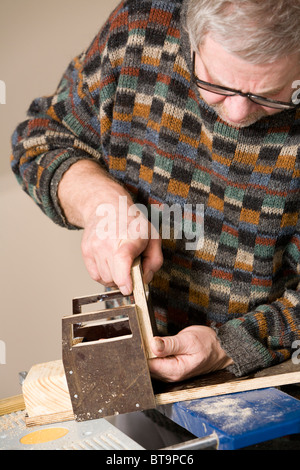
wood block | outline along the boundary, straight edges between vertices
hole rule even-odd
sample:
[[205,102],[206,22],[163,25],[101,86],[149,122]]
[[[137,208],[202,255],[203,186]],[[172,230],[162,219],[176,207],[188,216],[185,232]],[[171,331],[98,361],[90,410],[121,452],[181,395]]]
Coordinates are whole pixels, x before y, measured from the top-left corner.
[[22,389],[27,415],[25,419],[27,425],[45,424],[73,419],[74,418],[71,401],[68,388],[63,365],[61,360],[34,365],[30,370],[22,386]]

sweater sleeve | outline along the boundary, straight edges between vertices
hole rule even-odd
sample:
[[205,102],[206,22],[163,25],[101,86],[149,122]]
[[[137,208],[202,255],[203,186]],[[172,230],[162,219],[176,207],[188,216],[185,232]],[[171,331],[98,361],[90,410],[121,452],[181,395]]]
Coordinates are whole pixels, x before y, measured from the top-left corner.
[[283,287],[281,297],[268,304],[260,305],[254,310],[238,318],[230,320],[219,328],[217,332],[220,341],[223,348],[234,361],[234,365],[228,369],[237,376],[243,376],[262,368],[270,367],[291,358],[299,345],[300,333],[300,285],[299,281],[300,269],[300,228],[298,223],[298,230],[291,239],[285,250],[283,257],[283,267],[281,279]]
[[[111,114],[111,107],[114,97],[116,79],[107,52],[107,45],[110,29],[109,19],[88,48],[71,62],[53,95],[34,99],[28,111],[26,121],[18,125],[12,137],[12,145],[11,168],[22,188],[36,203],[44,213],[59,225],[71,229],[78,229],[68,223],[59,204],[57,193],[58,185],[63,175],[71,165],[82,159],[92,159],[107,168],[107,152],[104,144],[106,137],[110,130]],[[100,99],[104,102],[100,111]]]

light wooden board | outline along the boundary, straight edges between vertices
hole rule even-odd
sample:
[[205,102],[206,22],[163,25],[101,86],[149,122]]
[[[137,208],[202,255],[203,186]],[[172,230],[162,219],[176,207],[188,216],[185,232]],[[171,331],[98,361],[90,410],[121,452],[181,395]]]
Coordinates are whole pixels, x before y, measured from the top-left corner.
[[[237,378],[232,374],[226,371],[217,372],[176,384],[168,384],[157,382],[153,382],[156,405],[160,405],[201,398],[245,391],[279,386],[296,383],[300,383],[300,365],[294,365],[291,360],[276,366],[263,370],[252,375],[241,378]],[[23,394],[27,413],[26,422],[27,426],[40,425],[70,420],[74,418],[62,361],[55,361],[34,366],[28,375],[23,385]],[[29,376],[29,383],[26,382]]]
[[55,422],[63,421],[74,418],[73,411],[65,374],[63,364],[61,360],[34,365],[30,370],[22,386],[22,389],[27,415],[25,419],[27,425],[44,424]]
[[153,353],[151,349],[150,343],[153,336],[153,331],[147,299],[145,288],[143,280],[143,276],[140,258],[137,258],[133,263],[131,272],[133,285],[133,295],[138,317],[144,345],[146,356],[148,359],[156,357]]
[[153,382],[155,396],[157,405],[167,404],[182,401],[202,398],[240,392],[271,387],[277,387],[289,384],[300,383],[300,365],[293,364],[291,360],[275,366],[274,366],[244,377],[238,378],[229,372],[225,371],[219,371],[192,379],[176,384],[165,384],[158,382]]

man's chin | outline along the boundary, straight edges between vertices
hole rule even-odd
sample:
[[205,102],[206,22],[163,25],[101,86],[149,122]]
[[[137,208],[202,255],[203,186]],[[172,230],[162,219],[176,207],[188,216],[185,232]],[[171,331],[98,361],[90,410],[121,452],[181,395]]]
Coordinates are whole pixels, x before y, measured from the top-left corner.
[[248,118],[245,120],[238,122],[232,121],[226,116],[224,116],[224,114],[217,112],[218,116],[227,124],[233,127],[240,128],[248,127],[257,122],[266,116],[266,114],[261,114],[256,116],[252,116]]
[[267,113],[263,111],[258,112],[250,115],[245,119],[241,121],[237,122],[233,121],[230,120],[225,112],[218,106],[212,106],[212,107],[215,111],[221,120],[225,122],[227,124],[233,127],[240,128],[248,127],[257,122],[263,118],[267,116]]

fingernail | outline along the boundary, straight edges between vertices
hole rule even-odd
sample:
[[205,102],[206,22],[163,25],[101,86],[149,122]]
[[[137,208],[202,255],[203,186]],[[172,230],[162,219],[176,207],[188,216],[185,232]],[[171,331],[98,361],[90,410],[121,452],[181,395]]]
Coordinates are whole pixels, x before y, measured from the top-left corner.
[[154,337],[155,347],[156,348],[158,352],[163,352],[165,347],[164,341],[160,338],[156,337],[155,339]]
[[119,289],[124,296],[127,296],[131,294],[132,290],[127,286],[120,286]]
[[152,280],[154,275],[152,271],[149,271],[144,277],[144,282],[145,284],[149,284]]

